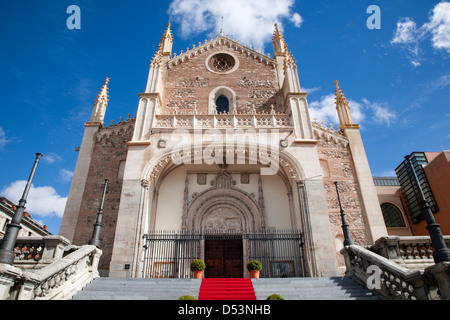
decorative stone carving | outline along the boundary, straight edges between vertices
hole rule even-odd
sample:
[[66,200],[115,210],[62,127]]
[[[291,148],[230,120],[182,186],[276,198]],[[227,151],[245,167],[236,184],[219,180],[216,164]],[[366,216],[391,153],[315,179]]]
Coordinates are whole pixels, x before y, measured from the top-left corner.
[[231,210],[226,208],[218,208],[212,212],[207,215],[204,219],[204,223],[205,229],[224,231],[224,232],[229,231],[242,231],[242,217]]
[[207,174],[205,173],[198,173],[197,176],[197,183],[200,185],[206,185],[207,178]]
[[249,184],[250,182],[250,177],[249,173],[241,173],[241,183],[244,184]]

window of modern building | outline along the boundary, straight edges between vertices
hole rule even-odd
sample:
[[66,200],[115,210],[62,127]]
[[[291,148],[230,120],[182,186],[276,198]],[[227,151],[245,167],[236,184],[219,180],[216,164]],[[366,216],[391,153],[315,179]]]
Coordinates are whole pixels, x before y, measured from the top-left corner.
[[423,168],[428,162],[425,153],[421,152],[413,152],[410,156],[412,166],[405,160],[395,169],[405,200],[412,223],[417,223],[425,219],[419,194],[412,169],[415,171],[425,197],[433,213],[439,211],[438,207],[427,179]]
[[389,203],[383,203],[382,205],[381,203],[381,208],[386,226],[387,227],[405,227],[405,223],[401,212],[398,208],[398,207],[393,204]]

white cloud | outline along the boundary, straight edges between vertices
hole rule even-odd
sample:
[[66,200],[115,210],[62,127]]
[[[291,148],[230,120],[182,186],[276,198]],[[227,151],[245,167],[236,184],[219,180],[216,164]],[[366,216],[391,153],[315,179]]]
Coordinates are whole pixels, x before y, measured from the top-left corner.
[[415,22],[409,18],[404,18],[397,22],[397,28],[393,38],[391,41],[391,44],[398,45],[403,48],[408,52],[409,59],[412,64],[416,67],[420,65],[420,49],[419,40],[421,37],[422,33],[421,29],[418,29]]
[[446,2],[441,2],[434,7],[430,21],[423,26],[425,30],[429,31],[432,35],[432,44],[434,48],[446,50],[450,54],[450,3]]
[[407,51],[409,60],[415,67],[421,65],[421,50],[420,43],[422,40],[431,36],[431,43],[433,48],[446,51],[446,52],[450,53],[450,3],[446,2],[439,2],[433,9],[430,14],[430,21],[419,27],[417,25],[410,17],[404,18],[397,22],[397,28],[391,41],[391,44],[400,46]]
[[61,159],[62,158],[58,155],[54,153],[48,153],[50,154],[45,154],[42,159],[46,162],[50,164],[52,164],[57,161],[60,161]]
[[396,117],[395,113],[391,112],[388,107],[387,105],[382,105],[378,103],[374,103],[367,100],[367,99],[363,98],[362,100],[366,107],[367,108],[371,110],[374,114],[372,118],[376,123],[380,123],[380,124],[385,122],[389,127],[391,122],[392,121],[396,119]]
[[11,141],[7,139],[5,131],[4,131],[2,126],[0,126],[0,148],[4,147],[8,142],[9,142]]
[[[323,97],[318,101],[314,101],[309,103],[309,107],[310,115],[312,120],[317,119],[318,122],[325,121],[325,124],[332,123],[339,126],[339,120],[336,109],[335,98],[335,94],[330,94]],[[363,106],[359,103],[352,100],[347,99],[351,112],[354,123],[361,123],[365,117],[364,113],[362,111]]]
[[391,42],[391,43],[396,44],[404,44],[414,43],[418,42],[416,36],[418,32],[416,23],[412,20],[409,18],[403,18],[402,20],[397,22],[397,28],[394,37]]
[[[54,188],[49,186],[39,187],[34,187],[32,184],[27,198],[26,209],[30,214],[43,217],[52,216],[62,217],[64,212],[65,204],[66,206],[67,197],[61,197]],[[12,183],[1,191],[2,196],[17,204],[22,196],[26,185],[26,180],[19,180]]]
[[[363,124],[366,119],[369,119],[374,122],[381,124],[385,123],[389,126],[392,121],[396,119],[396,115],[392,112],[386,104],[371,102],[367,99],[363,98],[361,103],[348,99],[347,98],[351,112],[353,122],[357,124]],[[339,119],[337,114],[334,94],[323,96],[320,100],[309,103],[309,107],[310,115],[312,120],[317,119],[318,122],[325,121],[325,124],[333,123],[335,125],[339,125]]]
[[282,20],[286,20],[292,23],[299,28],[303,20],[299,13],[291,11],[295,0],[249,0],[245,1],[239,0],[173,0],[170,5],[169,12],[171,20],[180,23],[181,27],[182,36],[187,37],[193,34],[205,32],[210,32],[209,36],[216,34],[220,31],[222,24],[221,16],[223,19],[224,33],[243,41],[248,42],[258,49],[263,48],[265,43],[271,41],[275,22],[282,30]]
[[71,181],[73,176],[73,172],[69,170],[64,169],[60,169],[59,173],[61,178],[63,182],[69,182]]
[[306,88],[303,87],[301,88],[302,92],[307,92],[305,93],[311,94],[317,91],[321,90],[321,88],[320,87]]

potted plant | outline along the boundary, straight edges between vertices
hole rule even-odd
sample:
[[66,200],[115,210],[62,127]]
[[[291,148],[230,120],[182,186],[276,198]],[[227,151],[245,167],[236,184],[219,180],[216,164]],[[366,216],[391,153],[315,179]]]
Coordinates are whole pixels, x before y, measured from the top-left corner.
[[252,260],[247,264],[247,268],[250,272],[251,274],[251,278],[259,279],[260,270],[262,269],[262,263],[257,260]]
[[277,294],[271,294],[273,295],[269,295],[266,299],[267,300],[284,300],[284,298]]
[[196,259],[191,262],[190,269],[193,273],[194,271],[194,278],[199,279],[203,278],[202,277],[203,271],[206,267],[205,263],[200,259]]
[[190,295],[184,295],[180,297],[179,296],[178,300],[197,300],[197,299]]

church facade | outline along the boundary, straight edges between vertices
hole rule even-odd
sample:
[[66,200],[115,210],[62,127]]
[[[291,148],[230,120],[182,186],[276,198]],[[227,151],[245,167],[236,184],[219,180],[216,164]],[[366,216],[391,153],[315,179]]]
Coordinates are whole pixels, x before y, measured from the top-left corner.
[[338,182],[339,192],[353,239],[358,245],[370,244],[387,233],[358,125],[353,123],[349,106],[336,80],[336,108],[341,126],[335,129],[310,118],[306,92],[301,91],[296,62],[276,24],[273,36],[273,58],[222,34],[177,55],[172,53],[173,38],[169,24],[151,62],[145,93],[141,93],[136,115],[106,127],[103,122],[108,103],[108,78],[95,101],[91,119],[87,122],[61,227],[59,232],[75,244],[84,244],[89,241],[101,199],[104,180],[109,179],[104,206],[101,239],[103,254],[99,268],[100,272],[111,277],[189,277],[188,261],[197,257],[207,262],[206,277],[247,277],[246,263],[253,259],[264,260],[265,276],[327,276],[341,274],[345,264],[339,253],[344,239],[337,192],[334,182]]

